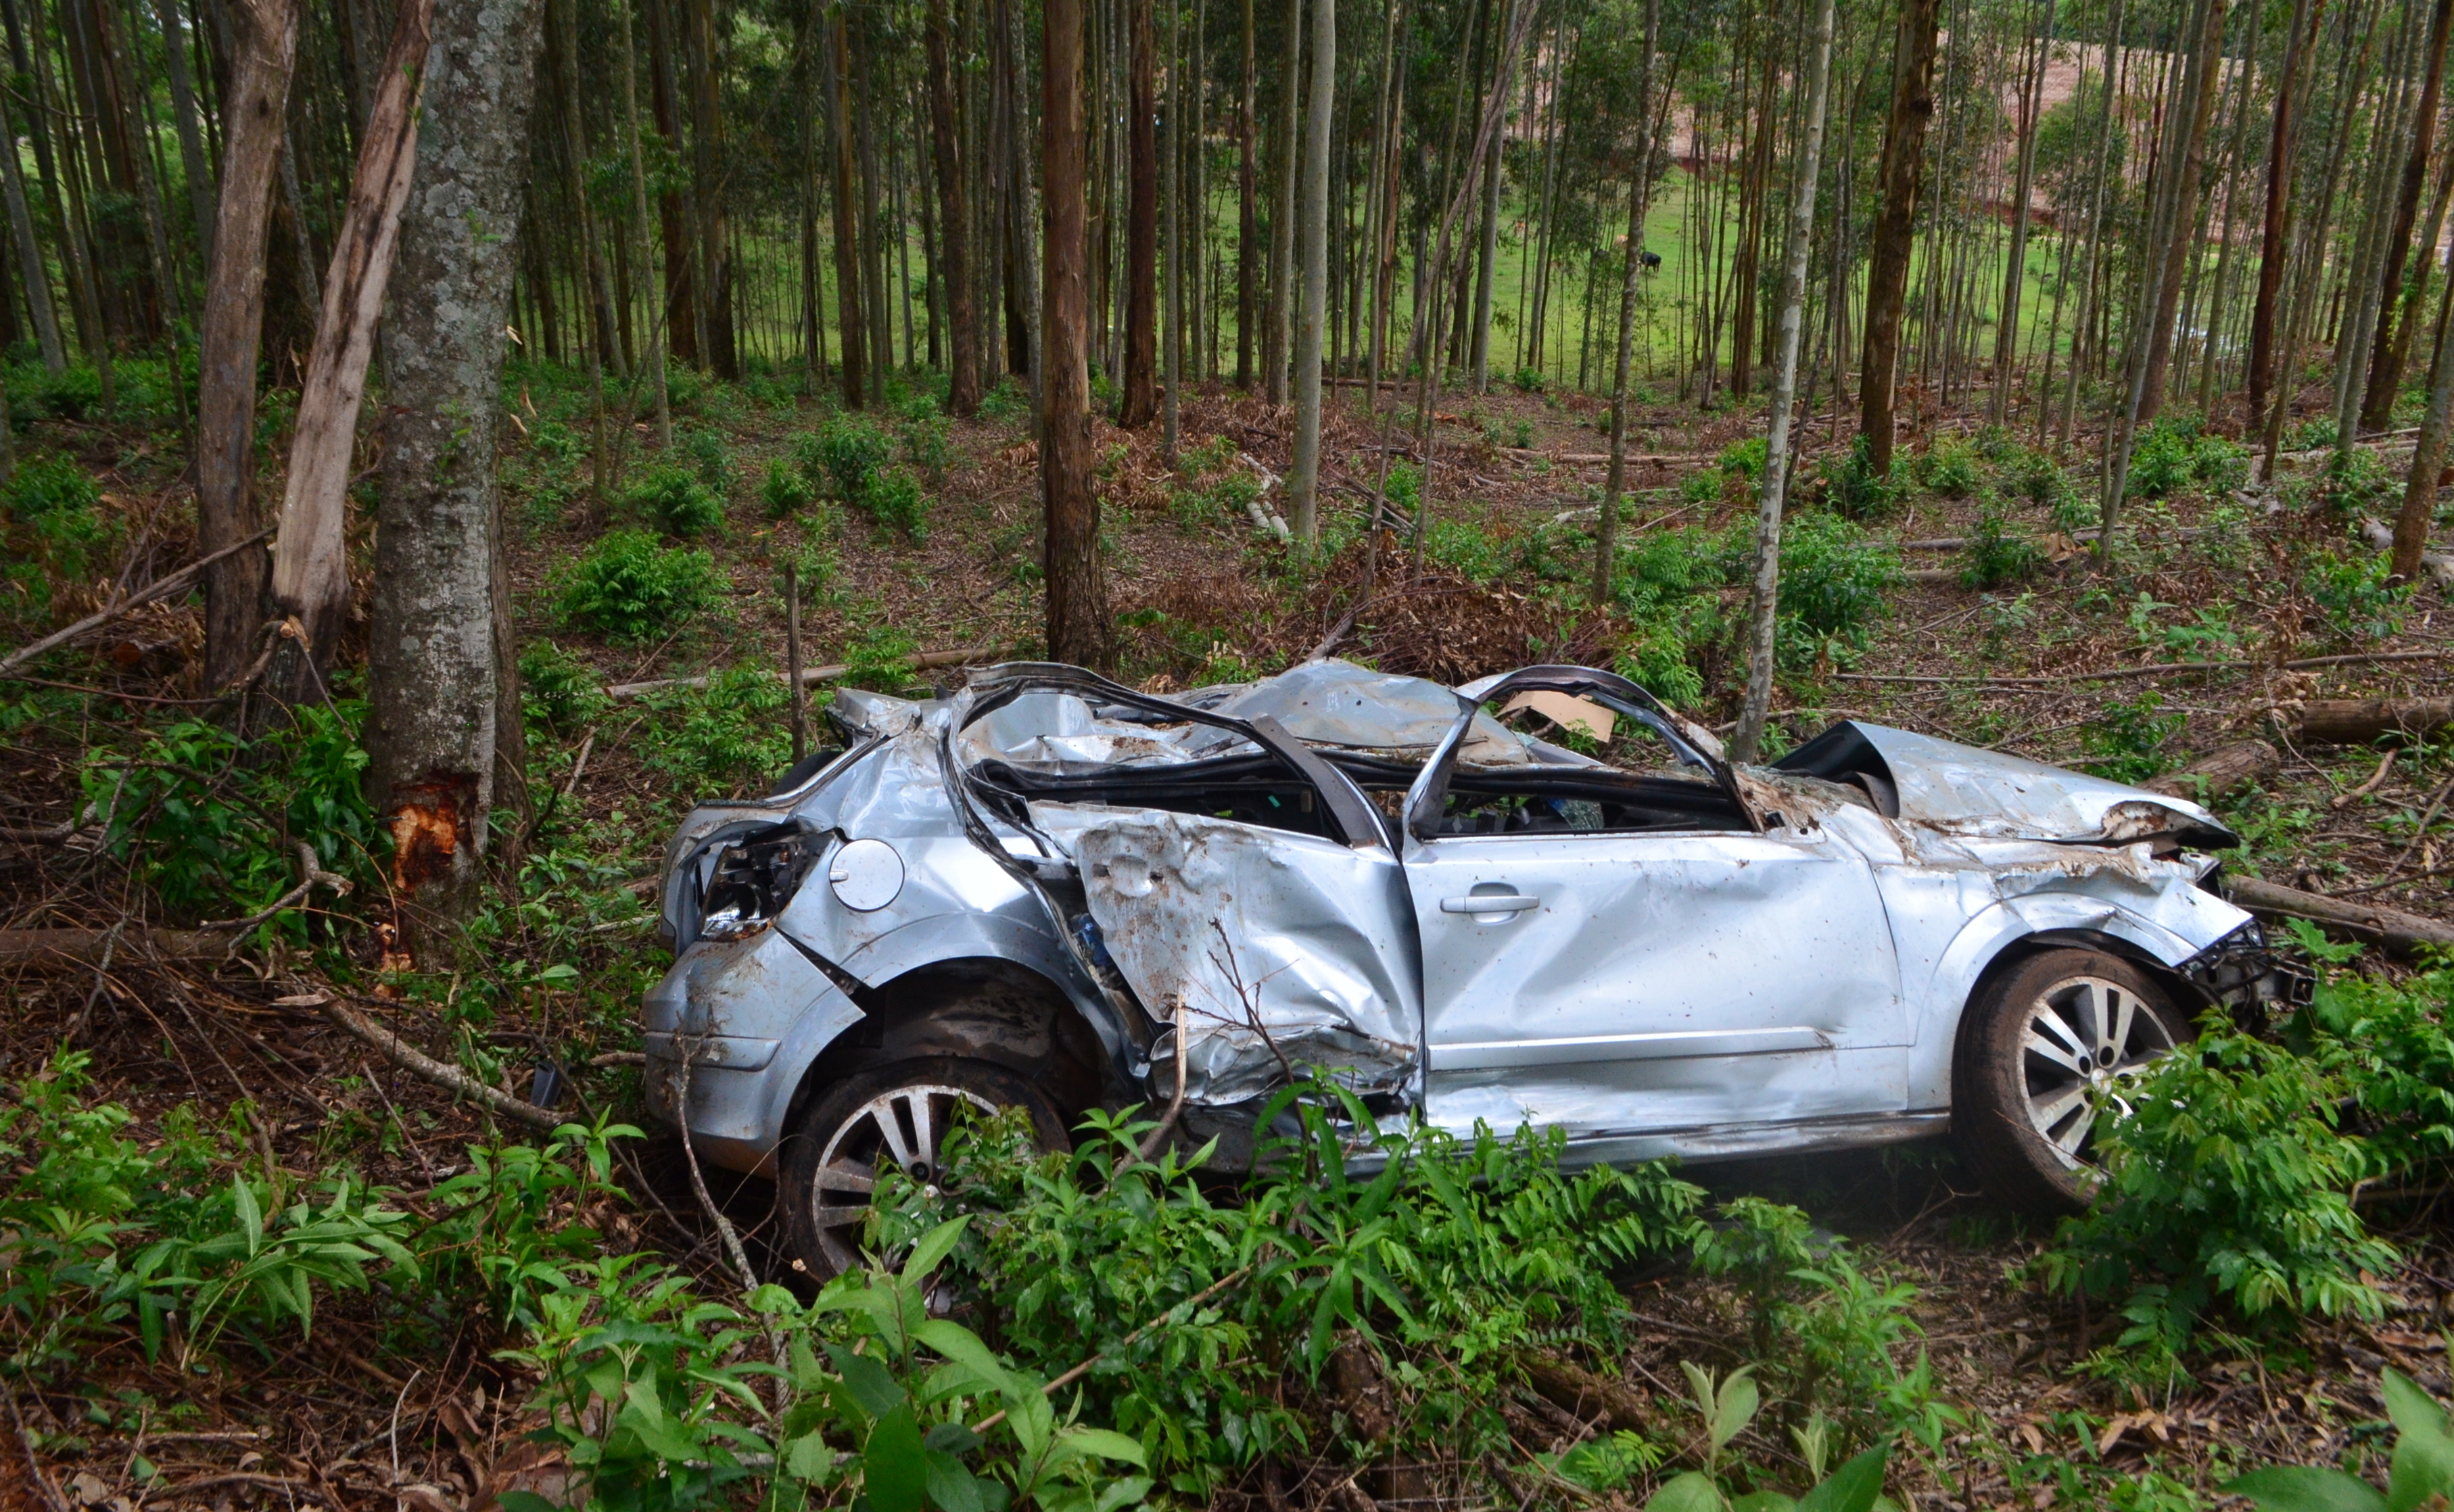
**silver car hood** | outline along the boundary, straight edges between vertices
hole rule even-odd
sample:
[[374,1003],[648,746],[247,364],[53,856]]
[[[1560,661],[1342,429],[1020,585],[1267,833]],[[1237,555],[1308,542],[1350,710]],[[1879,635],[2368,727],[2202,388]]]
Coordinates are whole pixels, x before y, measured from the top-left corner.
[[1835,726],[1775,765],[1780,769],[1840,779],[1872,769],[1864,756],[1873,754],[1896,795],[1898,819],[1958,836],[2122,845],[2165,836],[2193,848],[2217,849],[2238,844],[2238,838],[2209,812],[2194,802],[2064,769],[1889,727],[1849,720]]

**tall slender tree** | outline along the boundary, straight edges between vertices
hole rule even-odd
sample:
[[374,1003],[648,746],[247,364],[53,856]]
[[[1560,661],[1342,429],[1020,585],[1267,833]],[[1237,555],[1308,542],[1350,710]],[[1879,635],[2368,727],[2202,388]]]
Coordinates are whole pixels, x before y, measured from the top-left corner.
[[1940,0],[1901,0],[1895,38],[1893,84],[1879,173],[1881,194],[1872,239],[1861,374],[1861,430],[1868,464],[1877,474],[1888,474],[1893,457],[1898,353],[1917,212],[1922,182],[1924,138],[1935,111],[1933,80],[1940,23]]
[[1124,365],[1119,425],[1132,430],[1147,424],[1157,416],[1157,334],[1159,168],[1157,135],[1157,45],[1154,33],[1153,0],[1126,0],[1128,40],[1127,124],[1129,176]]
[[1295,334],[1294,379],[1297,420],[1289,491],[1293,532],[1308,550],[1318,544],[1318,484],[1321,439],[1322,362],[1328,294],[1330,136],[1337,67],[1336,0],[1311,0],[1313,12],[1309,97],[1304,140],[1299,223],[1302,271],[1301,310]]
[[1103,668],[1112,658],[1111,626],[1098,547],[1100,503],[1093,488],[1093,441],[1088,366],[1089,309],[1088,305],[1082,0],[1044,0],[1041,142],[1042,220],[1041,485],[1043,509],[1042,535],[1048,654],[1055,659]]
[[929,0],[925,37],[935,186],[939,203],[941,283],[945,292],[949,344],[948,412],[966,418],[977,411],[980,394],[976,350],[978,335],[970,265],[970,196],[967,179],[970,164],[962,149],[958,106],[951,59],[955,50],[948,0]]

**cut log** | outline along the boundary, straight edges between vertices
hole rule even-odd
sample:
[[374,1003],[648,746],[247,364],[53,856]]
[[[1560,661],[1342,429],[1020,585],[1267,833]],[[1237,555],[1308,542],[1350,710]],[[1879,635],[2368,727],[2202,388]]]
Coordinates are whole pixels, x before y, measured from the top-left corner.
[[1582,1421],[1589,1421],[1599,1413],[1615,1431],[1644,1432],[1653,1417],[1640,1394],[1620,1381],[1601,1377],[1559,1357],[1537,1353],[1521,1358],[1530,1383],[1543,1398]]
[[2454,925],[2370,902],[2330,897],[2249,877],[2226,877],[2223,885],[2227,897],[2238,906],[2263,917],[2301,917],[2334,935],[2383,947],[2397,955],[2408,955],[2421,946],[2454,946]]
[[2141,784],[2144,790],[2197,800],[2223,796],[2242,788],[2271,780],[2281,771],[2282,755],[2265,740],[2248,739],[2223,746],[2193,760],[2182,768]]
[[2384,697],[2381,698],[2308,700],[2292,712],[2291,726],[2296,741],[2307,744],[2363,744],[2388,734],[2427,736],[2454,723],[2454,697]]

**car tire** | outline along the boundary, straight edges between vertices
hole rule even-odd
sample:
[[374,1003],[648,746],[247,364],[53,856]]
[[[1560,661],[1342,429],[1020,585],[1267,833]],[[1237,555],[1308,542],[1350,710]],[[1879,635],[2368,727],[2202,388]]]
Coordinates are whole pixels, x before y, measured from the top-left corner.
[[2194,1030],[2168,992],[2136,965],[2107,952],[2056,947],[2022,958],[1982,986],[1971,1003],[1958,1038],[1952,1124],[1961,1152],[1996,1199],[2022,1212],[2050,1217],[2082,1211],[2091,1201],[2101,1179],[2092,1157],[2097,1124],[2123,1098],[2123,1091],[2155,1058],[2190,1040]]
[[861,1229],[880,1162],[891,1159],[923,1184],[936,1180],[943,1139],[954,1108],[962,1103],[986,1114],[1018,1106],[1025,1110],[1042,1149],[1067,1148],[1066,1120],[1053,1100],[1024,1077],[1000,1066],[956,1057],[903,1059],[856,1072],[821,1090],[797,1115],[778,1155],[778,1192],[785,1239],[796,1269],[820,1283],[858,1263]]

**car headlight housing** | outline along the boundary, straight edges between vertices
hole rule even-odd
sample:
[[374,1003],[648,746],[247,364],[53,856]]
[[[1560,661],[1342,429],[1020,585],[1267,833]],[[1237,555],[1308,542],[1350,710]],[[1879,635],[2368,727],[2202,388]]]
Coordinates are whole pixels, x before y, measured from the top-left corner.
[[732,940],[751,935],[774,922],[793,897],[819,853],[824,837],[807,833],[795,823],[750,832],[715,848],[703,876],[700,937],[716,940]]

